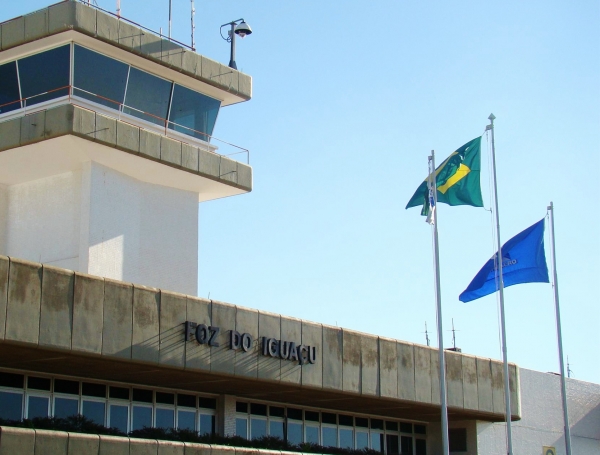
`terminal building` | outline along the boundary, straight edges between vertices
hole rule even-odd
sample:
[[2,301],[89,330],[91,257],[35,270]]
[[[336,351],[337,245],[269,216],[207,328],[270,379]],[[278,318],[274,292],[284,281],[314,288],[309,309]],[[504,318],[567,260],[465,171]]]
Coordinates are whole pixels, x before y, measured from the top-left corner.
[[[197,54],[194,50],[88,4],[67,0],[0,24],[0,420],[81,414],[98,423],[127,432],[145,427],[188,428],[199,432],[255,438],[271,434],[294,443],[311,442],[326,446],[368,448],[387,454],[433,455],[441,453],[438,349],[197,297],[199,203],[252,191],[252,174],[245,149],[218,140],[211,135],[221,108],[251,99],[252,77]],[[446,352],[446,365],[451,452],[473,455],[506,453],[502,362],[457,352]],[[509,365],[515,453],[541,453],[543,447],[555,447],[557,454],[565,454],[559,377]],[[207,454],[206,447],[135,439],[1,427],[0,454],[139,453]],[[567,380],[574,454],[600,454],[600,385]],[[228,448],[212,446],[212,455],[222,455]]]

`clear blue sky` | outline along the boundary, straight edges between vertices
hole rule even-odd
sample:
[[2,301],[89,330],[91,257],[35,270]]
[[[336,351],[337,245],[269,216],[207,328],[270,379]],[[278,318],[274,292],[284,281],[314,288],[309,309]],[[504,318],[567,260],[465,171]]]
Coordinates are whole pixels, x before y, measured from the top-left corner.
[[[600,222],[596,200],[600,165],[600,5],[599,1],[401,2],[394,0],[329,2],[308,0],[196,1],[197,51],[227,65],[230,48],[219,36],[219,25],[243,16],[255,32],[237,45],[237,68],[253,76],[253,100],[221,110],[214,136],[250,149],[254,176],[253,193],[200,205],[199,295],[226,302],[424,344],[424,323],[428,324],[433,345],[437,345],[431,234],[418,209],[404,210],[406,203],[425,176],[429,151],[435,148],[439,162],[462,144],[483,133],[490,112],[496,115],[496,147],[502,242],[544,217],[550,200],[555,203],[558,269],[565,351],[576,379],[600,383],[600,299],[597,285],[600,278]],[[480,208],[439,206],[439,224],[443,315],[445,346],[451,345],[451,320],[457,329],[457,344],[466,353],[500,359],[498,305],[494,295],[464,305],[457,297],[495,250],[490,212]],[[508,287],[505,293],[509,360],[531,370],[559,371],[552,287],[546,283]],[[154,29],[167,29],[168,0],[122,0],[122,15]],[[174,37],[189,44],[189,0],[174,0]],[[2,16],[8,18],[48,5],[43,0],[4,2]],[[481,182],[486,208],[491,208],[488,144],[484,135]],[[115,1],[97,0],[100,7],[114,11]]]

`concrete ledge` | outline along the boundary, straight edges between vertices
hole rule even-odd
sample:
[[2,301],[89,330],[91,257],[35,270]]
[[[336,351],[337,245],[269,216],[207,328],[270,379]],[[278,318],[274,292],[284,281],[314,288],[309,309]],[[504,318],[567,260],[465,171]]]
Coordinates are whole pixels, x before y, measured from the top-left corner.
[[141,55],[157,63],[234,95],[241,101],[249,100],[252,96],[252,81],[251,77],[218,62],[209,59],[168,40],[164,39],[123,20],[78,2],[72,0],[55,4],[36,12],[7,21],[0,25],[0,50],[6,50],[48,36],[70,30],[74,30],[106,42],[135,54]]
[[252,170],[250,166],[165,136],[160,135],[129,123],[118,120],[72,104],[65,104],[51,109],[40,111],[0,123],[0,152],[58,137],[72,135],[151,160],[199,176],[249,192],[252,188]]
[[[114,280],[98,278],[51,266],[0,256],[0,316],[5,308],[4,339],[0,338],[0,365],[9,368],[20,368],[25,364],[51,374],[72,374],[73,368],[80,368],[81,375],[109,381],[132,382],[143,386],[174,387],[251,398],[258,393],[267,401],[280,401],[283,393],[290,404],[321,406],[324,397],[331,397],[334,409],[379,414],[398,409],[397,417],[419,420],[435,419],[439,401],[439,366],[437,349],[310,322],[261,311]],[[504,391],[502,362],[447,351],[446,356],[449,407],[455,417],[502,421],[504,412]],[[315,363],[300,365],[298,361],[288,360],[277,345],[270,355],[262,355],[261,337],[315,347]],[[509,367],[513,418],[520,418],[519,369],[513,364]],[[197,343],[194,334],[185,337],[185,321],[211,326],[211,342]],[[230,337],[233,330],[250,335],[253,343],[246,352],[230,347]],[[149,448],[137,441],[133,451],[158,453],[158,448]],[[105,442],[100,439],[100,446],[113,444],[110,439]]]

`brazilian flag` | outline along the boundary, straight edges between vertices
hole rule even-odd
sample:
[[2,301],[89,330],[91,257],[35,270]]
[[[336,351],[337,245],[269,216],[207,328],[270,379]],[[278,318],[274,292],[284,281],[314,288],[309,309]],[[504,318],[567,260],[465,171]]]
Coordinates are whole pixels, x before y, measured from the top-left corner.
[[[437,201],[451,206],[462,205],[470,205],[476,207],[483,207],[480,183],[480,154],[481,136],[467,143],[451,154],[436,170]],[[408,202],[406,208],[422,205],[422,216],[427,215],[429,204],[427,181],[426,178]]]

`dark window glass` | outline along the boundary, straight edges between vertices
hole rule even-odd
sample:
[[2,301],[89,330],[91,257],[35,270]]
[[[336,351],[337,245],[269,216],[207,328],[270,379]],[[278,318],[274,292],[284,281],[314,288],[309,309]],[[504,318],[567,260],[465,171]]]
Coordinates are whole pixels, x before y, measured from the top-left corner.
[[352,416],[344,415],[339,415],[339,425],[348,426],[353,426],[353,418]]
[[173,409],[166,409],[156,408],[156,423],[155,427],[160,428],[174,428],[174,418],[175,414]]
[[322,427],[322,446],[329,447],[337,447],[337,429],[330,427]]
[[23,393],[15,393],[3,391],[0,391],[0,419],[15,420],[21,420],[22,416],[23,402]]
[[51,380],[48,378],[33,377],[29,376],[27,382],[29,390],[30,389],[42,390],[46,391],[50,391],[51,384]]
[[401,451],[402,455],[412,455],[413,453],[413,441],[412,437],[408,436],[401,436]]
[[387,431],[398,431],[398,423],[396,422],[385,421],[385,427]]
[[21,87],[22,97],[27,98],[24,102],[24,106],[31,106],[49,100],[68,95],[69,91],[70,53],[70,45],[66,45],[18,60],[18,68]]
[[414,433],[419,434],[426,434],[426,426],[424,425],[416,425],[415,423],[414,428]]
[[95,102],[115,109],[119,109],[124,100],[125,90],[129,68],[128,65],[75,44],[74,55],[73,94]]
[[[216,409],[216,399],[212,398],[207,398],[199,397],[199,407],[201,408],[212,409]],[[248,410],[244,411],[247,412],[247,411]]]
[[82,415],[87,418],[100,425],[104,425],[105,415],[105,402],[90,401],[84,400],[82,406]]
[[337,418],[336,414],[323,412],[322,415],[322,423],[331,424],[337,424]]
[[[250,414],[262,416],[266,416],[267,414],[267,406],[263,404],[252,403],[250,406]],[[265,433],[266,435],[266,430]]]
[[371,419],[371,428],[374,429],[378,429],[383,430],[383,420],[377,419]]
[[399,439],[397,435],[386,434],[386,452],[388,455],[392,455],[399,454]]
[[416,449],[416,455],[427,455],[426,444],[426,440],[422,439],[416,439],[415,443]]
[[194,408],[196,407],[196,397],[192,395],[182,394],[178,394],[177,397],[177,404],[178,406],[182,406]]
[[305,411],[305,420],[310,421],[319,422],[319,412],[311,411]]
[[56,397],[54,401],[54,417],[63,418],[79,414],[78,404],[78,399]]
[[171,93],[172,82],[161,79],[131,66],[125,99],[125,106],[123,112],[156,124],[164,126],[167,115]]
[[269,406],[269,414],[270,416],[279,417],[284,417],[284,408],[282,407]]
[[0,114],[15,110],[21,108],[17,74],[16,66],[16,62],[11,62],[0,66]]
[[128,406],[124,405],[120,405],[110,404],[110,427],[116,428],[125,433],[127,433],[128,415]]
[[178,410],[177,417],[178,418],[177,425],[178,429],[185,429],[195,431],[195,411]]
[[134,388],[133,391],[133,401],[152,403],[152,390],[142,389],[138,389]]
[[48,417],[49,398],[45,397],[29,396],[28,401],[28,419],[32,419],[38,417]]
[[175,395],[171,393],[156,392],[156,403],[169,404],[174,405],[175,401]]
[[287,428],[287,441],[293,444],[300,444],[302,441],[302,423],[288,423]]
[[400,432],[411,433],[412,433],[412,423],[400,422]]
[[449,448],[451,452],[467,452],[467,432],[466,428],[457,428],[448,430],[449,444]]
[[102,384],[93,383],[89,383],[83,382],[82,385],[82,395],[89,396],[93,397],[106,398],[106,390],[107,386]]
[[0,386],[16,388],[23,389],[24,385],[24,375],[18,374],[0,372]]
[[249,412],[248,411],[248,403],[240,402],[236,402],[236,412],[245,413]]
[[[148,407],[138,406],[133,406],[132,430],[137,430],[146,427],[150,428],[152,425],[152,408]],[[134,393],[135,395],[135,388]]]
[[129,400],[130,394],[129,388],[122,387],[110,386],[109,391],[109,396],[110,398],[119,399]]
[[198,138],[208,142],[212,134],[220,106],[220,101],[189,89],[175,84],[173,92],[173,98],[171,106],[169,128]]
[[78,395],[79,393],[79,382],[75,381],[59,379],[55,379],[54,384],[54,393],[60,393]]
[[287,408],[287,415],[288,419],[298,420],[302,420],[302,410],[300,409],[291,408]]
[[366,418],[361,418],[357,417],[355,420],[355,423],[357,427],[368,428],[368,419]]

